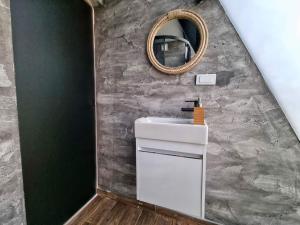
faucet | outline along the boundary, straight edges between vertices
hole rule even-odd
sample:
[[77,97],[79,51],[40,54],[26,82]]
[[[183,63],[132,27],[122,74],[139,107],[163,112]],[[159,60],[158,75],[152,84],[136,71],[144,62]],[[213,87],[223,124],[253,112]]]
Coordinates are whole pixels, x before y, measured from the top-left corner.
[[201,98],[200,100],[199,96],[197,100],[187,100],[184,102],[193,102],[194,104],[194,106],[193,108],[181,108],[181,111],[186,112],[193,112],[194,111],[194,107],[199,107],[200,107],[201,102]]

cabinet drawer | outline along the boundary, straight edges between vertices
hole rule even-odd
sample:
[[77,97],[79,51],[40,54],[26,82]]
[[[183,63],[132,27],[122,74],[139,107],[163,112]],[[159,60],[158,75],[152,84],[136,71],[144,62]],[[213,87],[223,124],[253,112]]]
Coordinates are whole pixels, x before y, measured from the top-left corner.
[[202,160],[193,158],[181,157],[172,155],[160,154],[151,152],[139,151],[137,157],[137,196],[139,200],[181,212],[185,214],[200,218],[201,214],[202,170]]

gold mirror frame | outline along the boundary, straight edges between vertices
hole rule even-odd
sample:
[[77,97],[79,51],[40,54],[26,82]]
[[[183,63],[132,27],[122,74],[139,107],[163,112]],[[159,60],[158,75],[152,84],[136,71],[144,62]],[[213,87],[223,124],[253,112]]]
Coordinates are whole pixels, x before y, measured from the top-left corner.
[[[198,63],[199,63],[207,47],[208,43],[208,30],[206,25],[204,21],[201,16],[194,12],[189,10],[179,9],[168,12],[157,20],[154,24],[149,34],[147,42],[147,53],[150,61],[155,68],[160,71],[167,74],[175,75],[182,74],[189,71]],[[160,28],[168,22],[174,19],[185,19],[190,20],[195,23],[200,33],[201,40],[199,48],[196,53],[189,62],[181,66],[175,67],[168,67],[161,64],[159,62],[156,58],[153,49],[153,45],[155,37]]]

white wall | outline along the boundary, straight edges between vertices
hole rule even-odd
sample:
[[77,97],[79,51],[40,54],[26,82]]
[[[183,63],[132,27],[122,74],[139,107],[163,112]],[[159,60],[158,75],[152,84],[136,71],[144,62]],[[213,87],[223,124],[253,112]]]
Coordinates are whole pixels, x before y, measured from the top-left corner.
[[220,0],[220,1],[226,12],[261,72],[268,86],[277,100],[298,137],[300,140],[300,10],[300,0],[243,0]]

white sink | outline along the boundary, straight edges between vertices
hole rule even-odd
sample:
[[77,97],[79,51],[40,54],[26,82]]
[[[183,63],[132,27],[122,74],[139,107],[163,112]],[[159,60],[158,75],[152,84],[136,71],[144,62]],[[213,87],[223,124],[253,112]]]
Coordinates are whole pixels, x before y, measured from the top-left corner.
[[208,141],[208,125],[194,125],[192,119],[174,118],[147,117],[143,117],[145,118],[140,118],[135,121],[135,134],[136,138],[142,138],[149,139],[170,141],[177,142],[192,143],[197,144],[206,145]]
[[172,118],[146,117],[135,120],[136,154],[137,182],[137,199],[144,202],[167,208],[198,218],[204,218],[205,212],[205,188],[206,166],[206,148],[208,140],[208,125],[194,125],[192,119]]

